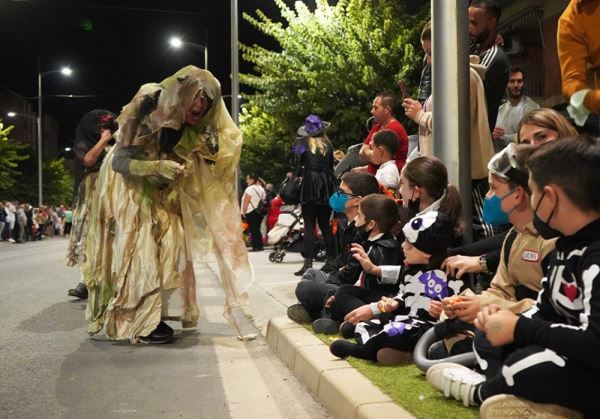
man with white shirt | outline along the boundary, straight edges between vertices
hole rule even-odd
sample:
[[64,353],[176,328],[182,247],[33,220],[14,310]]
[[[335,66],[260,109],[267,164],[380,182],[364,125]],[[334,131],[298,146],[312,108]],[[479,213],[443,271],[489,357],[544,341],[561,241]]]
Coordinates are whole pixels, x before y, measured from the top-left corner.
[[495,152],[499,152],[511,142],[516,142],[516,137],[519,124],[524,115],[528,113],[530,110],[539,109],[539,105],[527,96],[523,95],[524,83],[524,72],[521,67],[515,66],[509,70],[509,79],[507,87],[508,100],[499,107],[498,116],[495,127],[492,134],[494,141]]

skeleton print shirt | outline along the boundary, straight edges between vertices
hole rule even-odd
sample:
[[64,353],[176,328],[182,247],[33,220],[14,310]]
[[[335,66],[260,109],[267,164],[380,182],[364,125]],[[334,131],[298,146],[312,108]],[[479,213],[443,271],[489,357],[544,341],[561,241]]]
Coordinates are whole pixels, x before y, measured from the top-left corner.
[[542,280],[542,287],[535,306],[521,316],[517,322],[514,334],[514,343],[520,346],[538,345],[552,350],[559,354],[588,367],[600,368],[600,289],[600,218],[589,224],[573,235],[559,238],[556,243],[556,249],[551,255],[550,262],[546,275]]

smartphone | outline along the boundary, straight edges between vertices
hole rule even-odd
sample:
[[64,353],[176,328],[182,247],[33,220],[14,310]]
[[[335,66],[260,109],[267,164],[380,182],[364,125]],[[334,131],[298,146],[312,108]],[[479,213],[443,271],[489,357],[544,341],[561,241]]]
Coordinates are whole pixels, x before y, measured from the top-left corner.
[[397,83],[399,88],[402,93],[402,99],[410,98],[410,96],[405,85],[402,80],[398,80]]

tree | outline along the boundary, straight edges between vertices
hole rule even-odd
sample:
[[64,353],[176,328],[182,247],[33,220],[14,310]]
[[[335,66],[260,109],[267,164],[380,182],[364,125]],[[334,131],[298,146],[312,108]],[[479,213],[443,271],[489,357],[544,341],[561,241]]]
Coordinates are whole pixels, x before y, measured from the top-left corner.
[[0,119],[0,191],[4,191],[12,187],[16,182],[18,177],[21,173],[18,167],[18,163],[28,158],[26,152],[28,145],[17,142],[8,138],[15,126],[9,126],[5,129]]
[[366,133],[364,128],[374,96],[383,91],[397,92],[396,81],[400,77],[415,93],[422,61],[419,38],[420,31],[426,21],[428,8],[416,16],[407,15],[397,0],[341,0],[332,7],[325,0],[316,0],[316,11],[312,12],[301,2],[296,2],[294,11],[287,7],[283,0],[274,0],[281,12],[284,22],[275,22],[258,9],[255,17],[244,13],[244,18],[257,29],[277,41],[282,51],[272,51],[258,45],[240,45],[244,59],[254,64],[255,74],[240,74],[240,82],[253,89],[255,93],[244,95],[245,103],[242,108],[241,125],[245,140],[244,152],[241,164],[244,173],[260,168],[263,176],[270,180],[283,178],[286,160],[283,156],[289,149],[298,127],[307,115],[313,113],[333,123],[328,132],[335,148],[344,148],[363,141]]
[[[44,205],[50,205],[54,206],[62,204],[69,204],[72,202],[74,185],[73,176],[71,172],[64,163],[64,158],[58,159],[45,159],[42,167],[43,181],[42,181]],[[14,185],[5,189],[0,189],[0,199],[7,199],[22,202],[30,203],[36,206],[38,202],[37,163],[36,159],[25,156],[25,159],[21,159],[16,170],[17,173],[14,178]],[[24,149],[28,149],[29,145],[24,145]]]

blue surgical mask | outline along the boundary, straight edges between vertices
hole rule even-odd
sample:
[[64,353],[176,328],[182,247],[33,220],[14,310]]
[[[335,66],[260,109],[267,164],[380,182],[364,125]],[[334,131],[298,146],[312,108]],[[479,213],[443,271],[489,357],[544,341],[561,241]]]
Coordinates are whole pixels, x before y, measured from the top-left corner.
[[[502,200],[516,191],[516,189],[509,192],[503,196],[499,197],[495,194],[488,198],[485,198],[483,204],[483,219],[486,223],[494,225],[500,225],[509,224],[509,213],[504,212],[501,207],[501,202]],[[510,212],[511,212],[515,209],[513,208]]]
[[333,193],[329,199],[329,204],[333,211],[337,213],[344,213],[346,209],[346,204],[350,198],[354,197],[354,195],[345,193],[339,190]]

